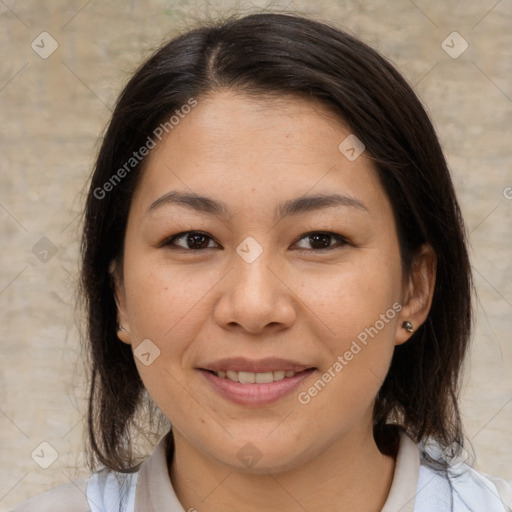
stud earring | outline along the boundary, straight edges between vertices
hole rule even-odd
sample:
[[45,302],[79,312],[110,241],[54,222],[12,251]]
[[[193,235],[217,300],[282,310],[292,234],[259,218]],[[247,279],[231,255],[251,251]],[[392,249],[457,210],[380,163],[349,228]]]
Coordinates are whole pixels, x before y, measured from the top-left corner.
[[126,329],[124,329],[119,323],[117,329],[118,332],[122,331],[123,332],[127,332]]
[[414,330],[413,324],[409,321],[404,321],[402,325],[402,326],[407,332],[412,333]]

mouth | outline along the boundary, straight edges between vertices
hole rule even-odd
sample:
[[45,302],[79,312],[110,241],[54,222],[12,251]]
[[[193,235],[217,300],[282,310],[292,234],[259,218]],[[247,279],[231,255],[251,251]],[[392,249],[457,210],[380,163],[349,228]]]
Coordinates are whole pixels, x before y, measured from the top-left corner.
[[223,379],[227,379],[233,382],[238,382],[244,384],[265,384],[280,381],[284,379],[293,377],[299,373],[291,370],[276,370],[265,372],[251,372],[245,371],[223,370],[216,371],[206,370],[218,377]]
[[289,395],[295,390],[307,379],[316,372],[317,368],[299,363],[280,359],[268,359],[256,361],[251,361],[241,358],[231,358],[204,365],[198,369],[215,392],[223,398],[239,405],[250,406],[260,406],[272,404]]

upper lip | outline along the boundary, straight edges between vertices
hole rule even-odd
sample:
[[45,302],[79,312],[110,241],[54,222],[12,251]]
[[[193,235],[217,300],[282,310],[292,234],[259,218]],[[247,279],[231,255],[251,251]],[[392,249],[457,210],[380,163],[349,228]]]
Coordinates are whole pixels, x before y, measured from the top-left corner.
[[226,358],[217,360],[213,362],[204,364],[199,368],[212,371],[229,371],[261,373],[278,370],[285,371],[293,371],[297,373],[314,367],[294,361],[271,357],[257,360],[252,360],[242,357],[235,357],[233,358]]

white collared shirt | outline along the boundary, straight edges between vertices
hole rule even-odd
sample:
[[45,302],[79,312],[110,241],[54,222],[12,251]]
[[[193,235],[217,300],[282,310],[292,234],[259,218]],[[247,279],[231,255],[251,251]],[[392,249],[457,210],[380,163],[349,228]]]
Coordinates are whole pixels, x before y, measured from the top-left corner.
[[[386,502],[381,512],[512,512],[512,483],[478,472],[464,462],[449,467],[448,471],[435,469],[426,458],[427,454],[434,459],[439,458],[441,451],[436,445],[417,445],[402,432],[392,485]],[[157,445],[152,453],[134,473],[117,473],[103,469],[88,478],[62,485],[32,498],[10,511],[13,512],[186,512],[176,495],[168,475],[167,453],[170,431]]]

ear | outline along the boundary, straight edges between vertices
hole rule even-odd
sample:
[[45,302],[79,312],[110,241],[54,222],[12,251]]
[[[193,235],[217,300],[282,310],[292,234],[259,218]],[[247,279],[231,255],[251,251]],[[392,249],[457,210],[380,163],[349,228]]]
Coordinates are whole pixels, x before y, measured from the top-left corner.
[[122,270],[119,268],[116,260],[112,260],[109,266],[109,274],[110,272],[114,297],[117,307],[117,324],[118,328],[117,333],[118,338],[125,343],[131,344],[131,340],[130,329],[126,307],[126,298],[124,286],[124,282],[122,276]]
[[437,259],[434,249],[428,244],[423,244],[414,257],[411,266],[411,274],[405,285],[404,298],[400,314],[398,327],[395,344],[399,345],[404,343],[411,337],[413,333],[408,332],[402,325],[404,321],[411,322],[415,331],[424,323],[428,316],[431,306],[435,287],[437,263]]

